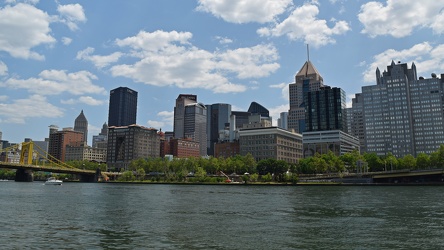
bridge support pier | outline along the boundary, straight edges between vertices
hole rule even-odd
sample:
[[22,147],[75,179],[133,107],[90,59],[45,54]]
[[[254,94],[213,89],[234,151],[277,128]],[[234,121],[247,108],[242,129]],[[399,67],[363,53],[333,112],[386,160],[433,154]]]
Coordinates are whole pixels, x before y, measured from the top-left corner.
[[19,169],[16,170],[16,174],[15,179],[16,182],[32,182],[33,180],[33,172],[31,170],[27,170],[19,168]]

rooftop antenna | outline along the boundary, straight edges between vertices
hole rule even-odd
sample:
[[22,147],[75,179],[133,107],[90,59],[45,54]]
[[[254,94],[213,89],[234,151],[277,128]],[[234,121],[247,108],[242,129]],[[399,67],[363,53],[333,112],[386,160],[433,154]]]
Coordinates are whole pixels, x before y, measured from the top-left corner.
[[307,44],[307,61],[310,61],[309,56],[309,44]]

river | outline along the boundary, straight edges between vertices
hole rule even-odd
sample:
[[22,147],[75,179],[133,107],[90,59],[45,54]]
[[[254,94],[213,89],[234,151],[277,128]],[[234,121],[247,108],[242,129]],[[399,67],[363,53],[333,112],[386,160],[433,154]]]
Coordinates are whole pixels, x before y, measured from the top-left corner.
[[42,182],[20,183],[9,181],[0,183],[0,207],[1,211],[0,242],[1,249],[444,249],[444,186],[256,186],[234,185],[186,185],[83,183],[65,183],[61,186],[46,186]]

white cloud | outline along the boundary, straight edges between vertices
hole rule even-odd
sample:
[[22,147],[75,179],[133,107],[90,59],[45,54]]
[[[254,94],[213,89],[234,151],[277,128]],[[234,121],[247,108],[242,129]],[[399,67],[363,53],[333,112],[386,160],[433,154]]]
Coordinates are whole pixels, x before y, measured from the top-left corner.
[[68,4],[66,5],[58,5],[57,10],[59,13],[61,17],[61,22],[66,23],[68,27],[72,30],[77,30],[78,28],[77,23],[82,22],[84,23],[87,20],[82,6],[79,4]]
[[214,38],[219,41],[220,44],[229,44],[233,42],[233,40],[228,38],[224,37],[223,37],[218,36]]
[[2,9],[0,9],[0,51],[4,51],[17,58],[43,60],[44,56],[32,51],[32,48],[46,44],[53,44],[56,40],[51,35],[51,30],[49,26],[51,18],[48,14],[37,8],[31,5],[20,3],[14,6],[6,6]]
[[265,23],[274,21],[276,17],[284,12],[288,7],[292,5],[293,0],[227,0],[223,1],[217,0],[198,0],[198,6],[196,10],[210,13],[215,16],[224,20],[225,21],[233,23],[245,23],[252,22]]
[[159,120],[148,120],[147,124],[150,128],[151,127],[158,129],[161,129],[161,127],[163,131],[170,130],[172,130],[173,127],[174,113],[173,111],[162,111],[157,114],[157,116],[161,119]]
[[269,86],[272,88],[276,88],[281,89],[281,94],[283,99],[287,101],[289,101],[289,83],[279,83],[281,84],[271,85]]
[[66,37],[62,37],[62,42],[64,45],[68,45],[71,44],[72,40],[71,38]]
[[0,76],[3,76],[8,74],[8,68],[6,64],[2,61],[0,61]]
[[86,104],[92,106],[98,106],[104,104],[108,102],[102,100],[98,100],[90,96],[82,96],[77,99],[71,99],[73,98],[66,100],[61,100],[61,103],[64,104],[70,105],[80,103]]
[[[135,81],[157,86],[169,86],[174,85],[180,88],[201,88],[210,90],[216,93],[244,92],[247,88],[243,85],[232,83],[227,77],[233,74],[241,79],[268,76],[279,68],[279,64],[274,61],[278,58],[276,47],[269,45],[258,45],[254,47],[223,51],[211,52],[194,47],[189,41],[192,37],[192,33],[175,31],[167,32],[159,30],[152,33],[141,31],[135,36],[116,40],[116,44],[123,48],[128,47],[132,50],[127,55],[138,60],[133,64],[120,64],[112,66],[110,70],[113,76],[121,76],[130,78]],[[85,55],[78,55],[79,58],[85,58]],[[86,56],[91,57],[89,50]]]
[[340,35],[345,33],[350,30],[349,24],[344,21],[333,21],[334,25],[332,28],[329,27],[326,20],[317,19],[317,15],[319,14],[319,7],[313,4],[305,4],[295,9],[289,17],[283,21],[270,28],[263,27],[258,30],[257,33],[262,36],[277,36],[275,37],[286,35],[291,40],[302,40],[306,43],[318,47],[337,42],[333,38],[334,35]]
[[43,70],[37,78],[20,79],[16,78],[9,78],[4,82],[0,82],[0,86],[12,89],[25,89],[32,93],[43,95],[56,95],[65,92],[75,95],[92,94],[106,94],[105,88],[93,84],[92,81],[97,79],[97,77],[88,71],[80,71],[72,73],[67,73],[61,70]]
[[4,95],[0,95],[0,101],[6,101],[8,98],[8,96]]
[[[376,68],[378,67],[382,73],[391,62],[392,60],[396,63],[399,61],[408,63],[410,68],[412,62],[414,62],[417,69],[418,75],[433,72],[438,73],[444,71],[444,44],[441,44],[434,47],[427,42],[414,45],[410,48],[398,51],[393,49],[389,49],[373,57],[374,61],[368,65],[367,69],[363,74],[365,82],[375,83],[376,80],[375,75]],[[429,77],[429,75],[424,75],[424,77]]]
[[360,21],[364,26],[362,33],[367,34],[371,37],[374,37],[382,35],[390,35],[397,38],[404,37],[410,35],[413,29],[418,28],[431,28],[436,34],[444,34],[444,12],[442,11],[443,5],[443,1],[428,1],[406,0],[400,1],[388,0],[384,3],[372,1],[362,5],[358,17]]
[[6,117],[1,121],[4,123],[15,123],[24,124],[26,121],[26,119],[31,119],[35,117],[42,118],[46,118],[63,117],[63,110],[47,102],[46,97],[38,95],[33,95],[26,99],[17,99],[12,103],[0,103],[0,117]]
[[90,54],[94,53],[94,48],[89,47],[79,52],[78,51],[76,58],[76,59],[81,60],[89,61],[93,63],[97,68],[102,68],[106,67],[112,63],[117,62],[119,59],[123,54],[120,52],[116,52],[106,56],[92,55]]

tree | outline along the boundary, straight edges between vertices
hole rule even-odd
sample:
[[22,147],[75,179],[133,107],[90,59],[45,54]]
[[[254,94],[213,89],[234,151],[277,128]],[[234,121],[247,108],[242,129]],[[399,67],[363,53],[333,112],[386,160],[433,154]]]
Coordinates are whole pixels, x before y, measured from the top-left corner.
[[375,172],[384,170],[384,161],[382,161],[380,157],[375,154],[377,153],[365,153],[363,156],[363,157],[368,164],[369,168],[369,171]]
[[431,154],[430,157],[430,163],[431,167],[436,168],[444,168],[444,145],[441,145],[439,149]]
[[398,160],[401,169],[416,169],[416,160],[411,154],[407,154],[409,155],[406,155],[402,158]]
[[425,169],[429,168],[430,164],[430,156],[422,152],[423,153],[419,153],[416,159],[416,169]]

